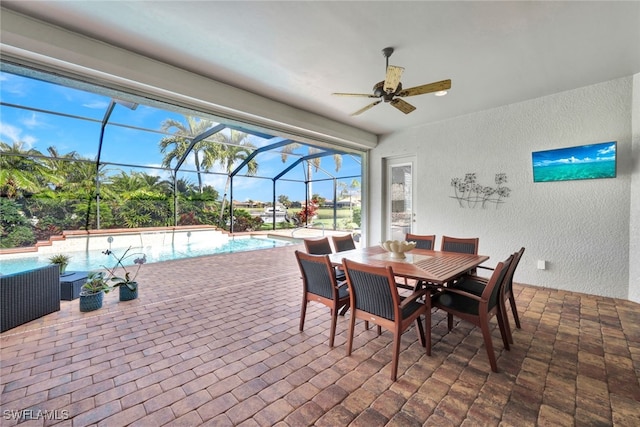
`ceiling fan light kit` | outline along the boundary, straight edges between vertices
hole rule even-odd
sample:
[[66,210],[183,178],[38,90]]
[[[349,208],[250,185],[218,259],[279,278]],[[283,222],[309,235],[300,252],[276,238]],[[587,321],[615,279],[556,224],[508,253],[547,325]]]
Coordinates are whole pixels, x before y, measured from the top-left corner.
[[398,99],[395,97],[405,97],[418,95],[435,92],[435,96],[442,96],[447,94],[447,90],[451,88],[451,81],[450,79],[405,89],[402,88],[401,78],[404,71],[403,67],[389,65],[389,58],[394,51],[393,47],[388,47],[381,50],[386,59],[386,79],[373,85],[373,94],[347,93],[333,93],[333,95],[342,96],[358,97],[381,98],[351,114],[351,116],[356,116],[366,111],[382,102],[388,103],[396,108],[403,113],[408,114],[417,108],[402,99]]

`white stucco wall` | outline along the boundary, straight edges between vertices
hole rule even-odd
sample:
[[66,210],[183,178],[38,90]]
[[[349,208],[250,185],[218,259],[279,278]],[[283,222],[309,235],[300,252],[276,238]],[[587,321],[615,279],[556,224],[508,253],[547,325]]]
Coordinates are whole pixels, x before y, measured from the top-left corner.
[[[414,185],[417,189],[416,211],[418,219],[416,233],[431,234],[444,235],[480,238],[480,253],[492,256],[489,263],[496,263],[524,245],[526,251],[514,279],[527,284],[621,298],[629,298],[629,232],[630,226],[632,77],[621,79],[407,130],[384,137],[371,154],[370,242],[380,241],[384,222],[382,202],[383,177],[382,172],[383,158],[411,154],[416,155],[417,163]],[[618,178],[547,183],[533,183],[531,152],[608,141],[618,141]],[[503,205],[472,209],[460,207],[453,197],[452,177],[464,178],[465,173],[476,173],[478,183],[494,187],[495,173],[506,173],[511,194]],[[547,260],[547,270],[537,270],[537,260]]]
[[630,221],[630,249],[629,256],[630,260],[629,281],[629,300],[640,303],[640,74],[635,74],[633,82],[632,119],[632,159],[630,167],[631,175],[631,182]]

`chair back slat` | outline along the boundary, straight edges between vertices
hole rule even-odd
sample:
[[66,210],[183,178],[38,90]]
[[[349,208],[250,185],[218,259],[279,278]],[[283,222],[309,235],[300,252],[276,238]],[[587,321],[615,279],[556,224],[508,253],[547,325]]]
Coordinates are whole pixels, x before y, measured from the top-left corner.
[[372,314],[381,317],[391,320],[395,320],[394,301],[387,275],[376,274],[355,269],[351,269],[349,275],[352,292],[355,297],[355,308]]
[[299,263],[304,280],[308,292],[330,299],[333,298],[333,281],[331,275],[331,270],[328,269],[326,263],[307,259],[299,259]]
[[352,236],[349,234],[342,236],[332,236],[335,252],[341,252],[356,249],[355,243]]
[[328,237],[324,237],[319,239],[304,239],[304,243],[307,253],[317,255],[323,255],[332,254],[331,246]]
[[441,249],[442,251],[462,253],[477,255],[478,252],[479,238],[458,238],[446,236],[443,236],[442,240]]
[[433,250],[435,241],[435,235],[419,235],[415,234],[407,233],[405,237],[405,241],[416,241],[416,248],[418,249]]

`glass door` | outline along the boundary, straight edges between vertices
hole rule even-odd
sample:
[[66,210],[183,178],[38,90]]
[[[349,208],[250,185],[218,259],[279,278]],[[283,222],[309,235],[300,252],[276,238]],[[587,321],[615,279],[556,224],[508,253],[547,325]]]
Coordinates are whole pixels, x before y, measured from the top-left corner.
[[415,212],[413,211],[414,201],[414,188],[412,184],[414,171],[413,165],[416,161],[412,158],[403,158],[387,159],[387,229],[386,233],[388,239],[395,240],[405,240],[405,234],[413,231],[415,220]]

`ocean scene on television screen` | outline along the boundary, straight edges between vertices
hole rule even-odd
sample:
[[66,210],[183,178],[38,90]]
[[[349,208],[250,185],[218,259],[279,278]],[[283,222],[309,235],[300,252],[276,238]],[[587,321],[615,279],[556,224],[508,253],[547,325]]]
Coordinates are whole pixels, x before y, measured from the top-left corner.
[[532,153],[534,182],[542,182],[606,178],[616,178],[616,142],[602,143],[535,152]]

